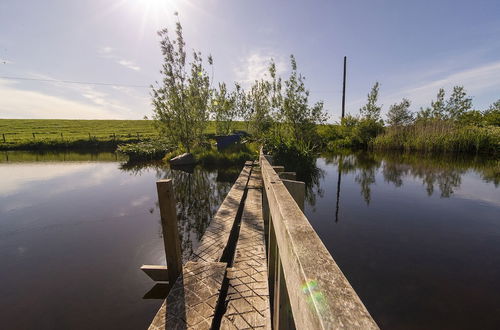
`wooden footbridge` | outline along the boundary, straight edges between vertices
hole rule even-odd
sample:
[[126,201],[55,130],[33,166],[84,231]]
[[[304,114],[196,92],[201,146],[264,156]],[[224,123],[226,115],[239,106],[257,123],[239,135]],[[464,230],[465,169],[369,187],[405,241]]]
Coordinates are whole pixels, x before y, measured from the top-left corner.
[[303,213],[305,189],[303,182],[295,181],[294,173],[284,171],[283,166],[271,166],[272,158],[261,153],[258,162],[247,162],[240,174],[203,236],[199,246],[186,264],[182,265],[173,188],[170,180],[159,180],[157,184],[167,260],[167,267],[145,265],[141,268],[155,281],[169,281],[169,293],[150,325],[149,329],[249,329],[253,328],[278,329],[378,329],[376,324]]

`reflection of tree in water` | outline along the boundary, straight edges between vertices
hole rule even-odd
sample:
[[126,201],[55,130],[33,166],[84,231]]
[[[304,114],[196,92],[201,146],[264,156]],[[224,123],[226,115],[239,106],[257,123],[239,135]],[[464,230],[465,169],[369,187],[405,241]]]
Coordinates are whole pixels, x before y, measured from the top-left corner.
[[[189,257],[197,246],[208,225],[235,181],[228,182],[224,178],[231,178],[235,177],[226,173],[235,173],[234,169],[207,170],[200,166],[178,169],[173,169],[160,163],[150,164],[145,167],[140,168],[136,165],[131,171],[135,174],[139,175],[147,169],[155,169],[157,179],[168,178],[172,179],[177,203],[177,213],[179,232],[181,239],[184,262]],[[156,202],[156,209],[158,209],[158,202]],[[161,235],[161,226],[158,233]]]
[[356,161],[357,168],[356,173],[355,182],[359,183],[361,188],[361,193],[367,205],[369,205],[371,200],[371,185],[376,183],[375,177],[376,171],[380,166],[380,161],[377,161],[371,154],[365,153],[357,154]]
[[324,191],[321,187],[320,183],[324,177],[325,171],[316,166],[310,168],[307,171],[297,172],[297,180],[305,182],[305,194],[306,202],[310,205],[314,207],[316,203],[316,196],[323,197]]
[[494,183],[497,188],[500,183],[500,161],[496,159],[489,159],[484,157],[461,155],[442,155],[438,156],[417,154],[400,154],[386,153],[361,152],[357,153],[326,155],[325,160],[327,164],[336,164],[339,172],[343,175],[350,173],[355,173],[355,182],[361,186],[361,194],[368,205],[371,199],[371,187],[376,181],[376,173],[380,168],[385,181],[399,187],[403,186],[405,178],[410,176],[421,180],[429,196],[433,194],[436,187],[439,189],[441,197],[445,198],[450,197],[461,184],[461,177],[471,169],[478,173],[484,181]]
[[164,178],[172,178],[176,195],[177,205],[177,213],[179,224],[179,228],[182,238],[183,257],[187,259],[196,247],[212,218],[215,213],[230,189],[231,183],[216,181],[217,172],[209,172],[197,166],[191,174],[180,170],[175,170],[165,171]]
[[324,170],[319,168],[316,164],[316,158],[309,159],[305,162],[301,162],[300,160],[287,159],[286,161],[278,159],[275,160],[273,165],[284,165],[285,171],[292,172],[296,172],[296,180],[305,182],[305,197],[306,201],[309,205],[315,207],[317,195],[318,196],[323,198],[324,192],[320,184],[325,174]]
[[[369,205],[371,198],[371,185],[376,182],[375,176],[377,170],[380,166],[380,161],[374,158],[372,154],[367,153],[346,154],[333,154],[325,156],[325,162],[328,164],[336,164],[338,173],[339,173],[338,182],[339,183],[343,175],[351,173],[356,173],[355,182],[359,184],[361,188],[361,194],[367,205]],[[340,184],[338,184],[337,196],[340,196]]]

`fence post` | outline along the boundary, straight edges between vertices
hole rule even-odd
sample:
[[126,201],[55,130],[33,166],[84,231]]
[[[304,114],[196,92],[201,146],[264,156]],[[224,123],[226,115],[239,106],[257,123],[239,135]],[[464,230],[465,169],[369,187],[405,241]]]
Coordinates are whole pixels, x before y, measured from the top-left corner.
[[36,133],[32,132],[33,139],[35,140],[36,138],[35,139],[35,134]]
[[280,172],[282,173],[277,173],[280,178],[280,179],[295,180],[296,180],[296,172]]
[[117,140],[116,139],[116,135],[117,134],[113,133],[113,141]]
[[89,140],[91,140],[91,134],[89,133],[88,132]]
[[60,134],[61,136],[61,140],[63,141],[64,140],[62,131]]
[[172,181],[171,179],[156,181],[162,228],[163,239],[166,257],[169,281],[169,285],[173,285],[178,276],[182,273],[181,244],[179,237],[177,222],[176,204]]
[[3,138],[3,142],[5,143],[6,141],[5,134],[4,133],[2,134]]
[[286,188],[301,210],[303,213],[304,211],[305,195],[305,183],[301,181],[296,181],[292,180],[282,179],[282,181]]

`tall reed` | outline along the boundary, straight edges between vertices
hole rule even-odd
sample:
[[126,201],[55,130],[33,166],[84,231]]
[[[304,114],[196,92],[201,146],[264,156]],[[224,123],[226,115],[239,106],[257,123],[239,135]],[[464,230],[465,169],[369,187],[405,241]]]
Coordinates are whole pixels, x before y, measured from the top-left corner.
[[460,125],[450,121],[438,120],[421,121],[409,126],[391,127],[386,128],[384,133],[376,137],[371,145],[375,149],[417,151],[432,152],[458,152],[481,153],[489,153],[500,154],[500,127],[489,126],[485,127],[481,127],[469,125]]

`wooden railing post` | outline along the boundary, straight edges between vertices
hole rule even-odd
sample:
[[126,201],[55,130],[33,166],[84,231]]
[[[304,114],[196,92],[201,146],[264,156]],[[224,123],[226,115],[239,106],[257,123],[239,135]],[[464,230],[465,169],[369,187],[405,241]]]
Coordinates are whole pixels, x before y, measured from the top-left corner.
[[290,180],[282,179],[282,181],[292,197],[295,201],[301,210],[303,213],[304,211],[305,197],[305,183],[301,181]]
[[275,300],[275,293],[274,295],[277,272],[276,267],[277,257],[277,248],[276,237],[275,235],[271,217],[269,217],[269,222],[268,231],[269,229],[268,238],[268,279],[270,304],[271,314],[271,318],[274,319],[275,314],[275,310],[274,306],[276,305]]
[[160,180],[156,182],[157,188],[162,229],[163,238],[167,264],[169,281],[172,285],[182,272],[181,244],[179,237],[177,222],[176,204],[172,182],[171,178],[166,180]]
[[337,329],[344,328],[367,329],[378,329],[377,325],[335,262],[304,214],[305,183],[281,178],[277,172],[285,172],[282,168],[272,166],[261,150],[260,164],[269,216],[268,269],[272,324],[274,329]]

